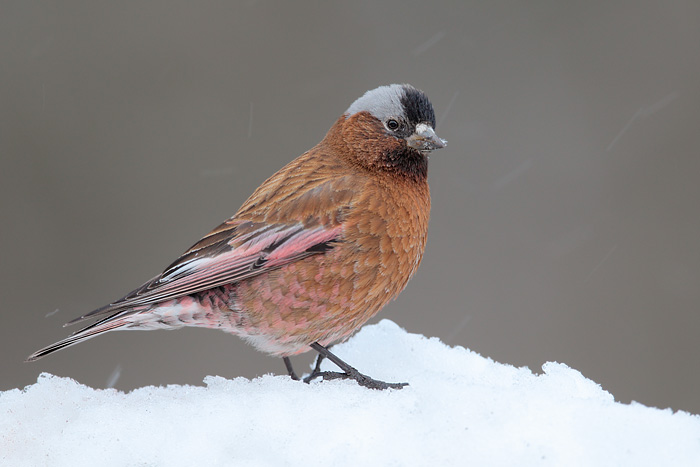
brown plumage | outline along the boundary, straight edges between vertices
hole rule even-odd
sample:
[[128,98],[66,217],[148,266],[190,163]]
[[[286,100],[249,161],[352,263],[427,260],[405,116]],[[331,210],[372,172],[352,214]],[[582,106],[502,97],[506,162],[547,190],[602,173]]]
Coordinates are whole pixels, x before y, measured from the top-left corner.
[[[435,118],[431,104],[422,92],[408,85],[390,85],[367,92],[338,119],[320,143],[266,180],[232,217],[196,243],[161,274],[121,299],[72,321],[94,318],[98,320],[63,340],[31,355],[29,361],[113,329],[174,329],[185,326],[216,328],[241,336],[262,351],[283,357],[290,375],[297,380],[288,357],[314,348],[320,353],[316,368],[305,381],[318,377],[329,379],[351,377],[364,386],[380,389],[405,385],[379,382],[361,374],[328,351],[326,347],[346,339],[402,291],[420,263],[426,243],[431,198],[427,182],[427,153],[446,144],[434,134]],[[319,363],[326,356],[343,369],[342,373],[319,371]]]

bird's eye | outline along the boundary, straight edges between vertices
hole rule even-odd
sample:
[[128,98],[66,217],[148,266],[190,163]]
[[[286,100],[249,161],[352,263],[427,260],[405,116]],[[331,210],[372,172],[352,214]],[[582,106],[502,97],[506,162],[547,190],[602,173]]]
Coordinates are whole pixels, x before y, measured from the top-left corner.
[[398,121],[395,119],[389,119],[388,121],[387,119],[386,125],[388,129],[393,131],[398,129],[400,125]]

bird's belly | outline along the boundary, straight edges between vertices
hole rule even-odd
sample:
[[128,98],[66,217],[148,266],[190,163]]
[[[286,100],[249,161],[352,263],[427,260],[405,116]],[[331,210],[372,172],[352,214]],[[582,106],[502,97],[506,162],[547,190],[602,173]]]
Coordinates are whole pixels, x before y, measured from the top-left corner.
[[380,266],[369,261],[361,254],[339,245],[333,250],[286,265],[281,268],[234,285],[232,309],[237,321],[237,334],[262,351],[275,355],[289,356],[310,350],[309,344],[316,342],[325,345],[344,340],[361,327],[398,293],[391,286],[392,278],[383,274]]

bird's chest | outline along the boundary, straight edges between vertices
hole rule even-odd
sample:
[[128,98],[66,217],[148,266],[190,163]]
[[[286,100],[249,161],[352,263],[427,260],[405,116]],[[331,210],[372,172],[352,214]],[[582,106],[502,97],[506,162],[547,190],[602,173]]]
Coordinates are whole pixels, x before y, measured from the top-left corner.
[[354,205],[345,222],[344,241],[349,255],[355,255],[352,262],[359,278],[358,289],[366,288],[369,295],[386,294],[392,299],[403,289],[416,270],[422,258],[427,238],[428,224],[430,208],[430,198],[427,183],[413,184],[392,184],[389,188],[383,184],[371,184]]

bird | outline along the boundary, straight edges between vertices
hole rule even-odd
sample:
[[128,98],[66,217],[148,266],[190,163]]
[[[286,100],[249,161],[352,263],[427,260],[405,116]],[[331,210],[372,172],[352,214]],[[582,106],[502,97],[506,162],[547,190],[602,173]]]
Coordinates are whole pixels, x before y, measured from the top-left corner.
[[[328,350],[332,345],[347,340],[405,288],[421,262],[426,244],[431,201],[427,177],[428,154],[448,144],[437,135],[434,108],[424,92],[408,84],[391,84],[365,92],[335,121],[321,142],[283,167],[259,186],[234,215],[199,240],[159,274],[120,299],[70,321],[65,326],[92,319],[96,320],[68,337],[31,354],[26,361],[32,361],[104,333],[119,330],[171,330],[189,326],[216,329],[241,337],[260,351],[282,358],[290,378],[299,380],[288,357],[313,350],[318,352],[315,368],[303,381],[350,379],[369,389],[400,389],[409,383],[386,383],[363,374]],[[327,358],[343,371],[320,371],[322,359]]]

